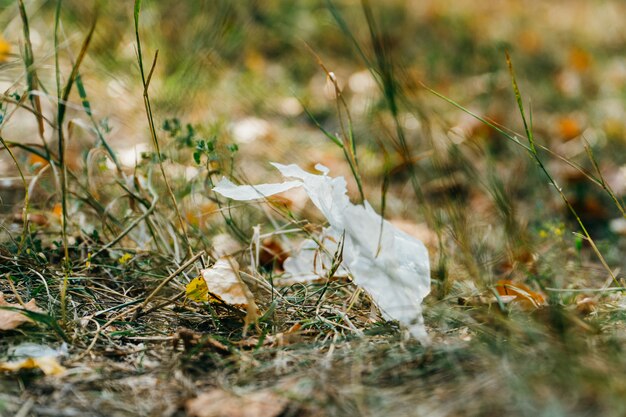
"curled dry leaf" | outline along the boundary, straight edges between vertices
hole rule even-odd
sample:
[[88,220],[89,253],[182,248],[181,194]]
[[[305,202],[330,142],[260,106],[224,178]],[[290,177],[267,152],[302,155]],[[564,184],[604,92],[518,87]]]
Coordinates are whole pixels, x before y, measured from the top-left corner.
[[[0,331],[12,330],[23,324],[32,322],[33,321],[20,312],[16,311],[6,310],[0,308]],[[34,298],[23,306],[19,304],[14,304],[6,302],[3,293],[0,292],[0,307],[9,307],[23,309],[35,312],[42,312],[42,310],[36,306]]]
[[533,291],[525,285],[520,283],[515,283],[509,280],[501,280],[496,283],[495,288],[500,297],[514,297],[512,301],[520,304],[523,308],[528,309],[538,308],[546,304],[546,301],[544,295],[538,292]]
[[459,305],[469,307],[473,307],[488,306],[502,304],[509,304],[515,300],[516,296],[499,295],[497,298],[492,295],[489,296],[479,295],[477,296],[463,297],[459,297],[457,301]]
[[256,337],[251,337],[242,340],[236,343],[239,347],[246,349],[257,348],[260,343],[264,346],[270,346],[274,347],[279,346],[286,346],[297,342],[301,340],[302,336],[306,331],[301,331],[302,326],[300,323],[296,323],[289,329],[287,331],[274,334],[267,335],[261,340]]
[[596,297],[592,297],[582,294],[576,298],[576,311],[583,315],[588,315],[592,313],[597,310],[598,306],[598,301]]
[[186,410],[189,416],[194,417],[275,417],[281,415],[285,410],[288,404],[288,400],[268,390],[264,390],[239,396],[233,394],[227,391],[220,389],[215,389],[201,394],[197,397],[186,402]]
[[234,259],[227,257],[222,257],[212,266],[201,271],[201,276],[191,281],[186,287],[186,293],[188,298],[197,302],[206,302],[213,298],[221,301],[226,304],[246,311],[246,324],[256,321],[258,314],[258,308],[254,300],[254,296],[246,285],[241,279],[238,273],[239,266]]
[[193,349],[204,348],[208,348],[220,353],[230,353],[229,347],[218,340],[208,335],[195,332],[189,329],[181,328],[176,333],[174,336],[172,346],[176,349],[181,341],[186,352],[190,351]]
[[220,258],[214,265],[209,268],[202,270],[201,272],[209,293],[225,303],[232,306],[243,309],[247,309],[251,301],[253,302],[253,295],[237,274],[238,264],[234,259]]

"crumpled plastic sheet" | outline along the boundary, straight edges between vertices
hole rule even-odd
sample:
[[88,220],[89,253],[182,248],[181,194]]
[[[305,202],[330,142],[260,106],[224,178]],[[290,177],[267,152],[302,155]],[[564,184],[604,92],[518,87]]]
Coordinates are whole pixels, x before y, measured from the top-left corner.
[[396,320],[406,327],[414,338],[427,344],[428,338],[423,321],[421,303],[430,291],[430,271],[428,251],[421,241],[399,230],[379,215],[366,200],[363,205],[353,205],[348,198],[345,179],[341,177],[330,177],[328,168],[320,164],[315,167],[321,174],[313,174],[305,171],[295,164],[287,165],[272,163],[289,181],[275,184],[236,185],[224,177],[212,190],[228,198],[240,201],[248,201],[265,198],[298,187],[303,187],[310,199],[326,218],[329,225],[317,240],[323,244],[323,249],[312,239],[305,240],[299,252],[285,261],[284,266],[285,272],[293,278],[304,280],[324,276],[331,266],[334,255],[343,239],[342,263],[337,271],[350,272],[355,284],[368,292],[386,319]]

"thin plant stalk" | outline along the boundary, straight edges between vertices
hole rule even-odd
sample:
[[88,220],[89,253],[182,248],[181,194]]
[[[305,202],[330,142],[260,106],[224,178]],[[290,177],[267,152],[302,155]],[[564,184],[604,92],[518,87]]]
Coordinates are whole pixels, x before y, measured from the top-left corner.
[[30,93],[39,89],[39,81],[36,70],[32,45],[30,38],[30,29],[28,17],[23,0],[18,0],[18,8],[20,13],[24,35],[24,47],[23,54],[26,71],[26,78],[29,98],[33,107],[35,116],[36,116],[38,125],[38,132],[47,156],[51,155],[47,144],[44,138],[44,121],[41,103],[39,96]]
[[[342,31],[349,39],[367,67],[382,92],[393,122],[395,133],[395,144],[396,150],[408,170],[411,185],[418,200],[423,202],[424,198],[417,176],[415,166],[403,127],[400,121],[400,113],[398,87],[395,77],[393,63],[387,51],[373,14],[369,0],[362,0],[361,5],[367,23],[375,59],[368,58],[337,8],[331,0],[326,0],[327,7]],[[425,211],[425,215],[432,221],[432,215]]]
[[[341,130],[342,140],[324,130],[325,135],[341,148],[349,165],[357,186],[361,202],[365,201],[365,197],[362,184],[362,180],[359,169],[359,165],[354,134],[353,126],[348,104],[346,102],[342,91],[333,72],[329,71],[319,56],[307,45],[310,53],[314,55],[318,64],[333,85],[334,89],[337,114]],[[347,120],[347,128],[344,124],[343,112]],[[309,111],[306,112],[312,117]],[[315,122],[320,127],[320,123]]]
[[169,195],[173,203],[174,208],[185,242],[189,257],[193,257],[193,250],[187,233],[186,226],[179,209],[175,196],[165,172],[160,146],[156,131],[150,99],[148,91],[151,78],[155,68],[158,56],[158,50],[156,53],[152,65],[147,76],[144,70],[141,43],[139,33],[139,18],[142,0],[135,0],[134,9],[134,21],[138,63],[142,80],[144,104],[148,121],[150,133],[154,148],[156,152],[161,173]]
[[55,50],[55,60],[57,91],[58,100],[57,107],[58,160],[60,169],[61,185],[62,227],[62,235],[64,251],[64,262],[65,270],[61,293],[61,313],[62,321],[65,322],[66,316],[66,296],[69,278],[70,263],[67,233],[67,214],[68,174],[65,151],[65,140],[63,127],[69,98],[71,91],[79,70],[90,44],[96,26],[97,18],[94,18],[89,31],[82,44],[80,51],[71,71],[68,79],[63,89],[61,87],[58,34],[60,22],[60,15],[62,0],[58,0],[55,16],[55,28],[54,32]]
[[592,149],[587,141],[585,139],[585,149],[589,159],[591,162],[598,176],[598,183],[603,189],[610,197],[615,205],[621,213],[622,217],[626,218],[626,212],[623,204],[618,198],[610,185],[606,181],[601,171]]
[[518,107],[520,111],[525,131],[528,141],[528,145],[521,142],[515,135],[508,132],[499,126],[480,116],[453,100],[422,84],[423,87],[428,91],[501,134],[506,138],[526,150],[538,165],[543,173],[559,195],[572,215],[573,215],[581,229],[583,238],[588,241],[592,249],[614,282],[619,286],[618,280],[594,242],[582,221],[564,193],[547,169],[540,157],[537,149],[542,147],[535,142],[534,136],[532,130],[532,124],[528,122],[510,58],[507,53],[507,63],[511,75],[512,83]]
[[516,99],[530,148],[530,154],[538,165],[552,186],[556,189],[558,193],[570,212],[575,218],[585,238],[589,243],[598,258],[613,280],[618,286],[620,285],[615,275],[609,266],[590,235],[586,227],[562,190],[558,185],[543,163],[537,151],[532,128],[532,119],[530,125],[527,120],[521,96],[516,79],[514,69],[508,52],[506,58]]

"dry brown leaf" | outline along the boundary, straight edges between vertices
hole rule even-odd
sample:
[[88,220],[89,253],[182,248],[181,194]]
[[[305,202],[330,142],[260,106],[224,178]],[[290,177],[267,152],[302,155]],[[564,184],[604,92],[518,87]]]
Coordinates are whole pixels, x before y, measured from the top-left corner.
[[209,348],[221,353],[229,353],[230,349],[226,345],[219,341],[208,335],[195,332],[189,329],[181,328],[176,333],[174,336],[173,343],[175,349],[178,345],[182,341],[185,351],[191,351],[192,349]]
[[[286,346],[298,342],[307,331],[301,331],[302,324],[296,323],[289,329],[287,331],[274,334],[266,335],[262,341],[262,345],[266,347],[273,346]],[[259,346],[260,340],[258,337],[250,337],[235,343],[242,348],[255,348]]]
[[243,396],[238,396],[221,389],[215,389],[201,394],[199,396],[186,402],[186,410],[189,416],[194,417],[275,417],[283,413],[288,404],[288,400],[268,390],[264,390],[247,394]]
[[[30,319],[20,312],[0,309],[0,331],[12,330],[23,324],[33,322]],[[29,310],[35,312],[42,312],[42,310],[36,306],[34,298],[23,306],[19,304],[7,303],[2,292],[0,292],[0,307],[11,307]]]
[[581,293],[576,299],[576,311],[583,315],[588,315],[594,312],[598,307],[598,302],[597,298],[588,296]]
[[546,304],[545,297],[540,293],[533,291],[525,285],[520,283],[515,283],[509,280],[501,280],[496,283],[495,288],[500,296],[514,296],[514,302],[519,303],[522,307],[530,309],[537,308]]
[[245,330],[249,324],[256,322],[259,312],[252,293],[247,286],[241,279],[238,272],[239,267],[237,263],[234,259],[227,257],[221,257],[214,265],[209,268],[202,270],[201,273],[207,285],[209,294],[227,304],[246,311],[245,324]]
[[278,240],[270,238],[265,238],[262,242],[259,255],[259,262],[262,267],[271,267],[275,266],[278,271],[283,271],[283,265],[289,254],[282,246]]
[[250,301],[253,297],[250,291],[237,274],[238,264],[234,259],[229,259],[224,257],[219,259],[214,265],[201,271],[203,277],[210,293],[212,295],[227,304],[238,308],[247,309]]
[[489,306],[497,304],[508,304],[514,301],[518,297],[514,296],[500,295],[498,296],[500,297],[479,295],[477,296],[463,297],[459,297],[457,300],[458,304],[463,306],[472,307]]

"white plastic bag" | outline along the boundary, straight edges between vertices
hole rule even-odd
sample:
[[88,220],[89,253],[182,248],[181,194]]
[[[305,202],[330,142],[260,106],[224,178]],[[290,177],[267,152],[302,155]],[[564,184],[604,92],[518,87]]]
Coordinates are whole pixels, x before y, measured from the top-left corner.
[[245,185],[237,186],[224,177],[213,190],[226,197],[240,201],[248,201],[267,197],[297,187],[303,187],[311,200],[324,216],[329,224],[318,241],[323,242],[323,251],[315,252],[319,245],[310,239],[305,241],[299,253],[284,262],[285,271],[294,278],[305,280],[312,277],[323,276],[339,243],[343,239],[342,263],[339,269],[351,273],[355,283],[369,293],[387,319],[397,320],[406,327],[415,338],[423,342],[428,340],[421,312],[421,303],[430,290],[430,271],[428,253],[422,242],[399,230],[376,213],[367,201],[362,205],[354,205],[348,199],[345,178],[328,176],[329,169],[319,164],[315,167],[322,175],[306,172],[296,165],[286,165],[272,163],[284,177],[292,180],[276,184]]

